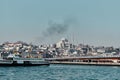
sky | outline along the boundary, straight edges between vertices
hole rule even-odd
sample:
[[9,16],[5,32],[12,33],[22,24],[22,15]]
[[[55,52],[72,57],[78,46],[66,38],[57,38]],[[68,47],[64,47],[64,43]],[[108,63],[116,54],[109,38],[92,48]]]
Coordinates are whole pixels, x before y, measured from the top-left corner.
[[[14,42],[18,41],[22,41],[35,44],[49,44],[58,42],[61,38],[65,37],[65,38],[69,39],[70,42],[76,44],[82,43],[97,46],[111,46],[120,47],[120,4],[120,0],[0,0],[0,43],[2,43],[6,41]],[[58,34],[54,33],[56,32],[48,33],[47,32],[51,26],[51,24],[66,24],[66,21],[69,26],[63,33]],[[50,34],[46,36],[42,33],[45,33]]]

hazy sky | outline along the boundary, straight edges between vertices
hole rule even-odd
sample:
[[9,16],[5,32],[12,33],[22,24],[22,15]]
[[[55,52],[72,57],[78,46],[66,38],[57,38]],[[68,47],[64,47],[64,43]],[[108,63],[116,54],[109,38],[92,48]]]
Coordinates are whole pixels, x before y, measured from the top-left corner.
[[[21,41],[37,43],[53,43],[59,41],[62,37],[66,37],[67,38],[73,43],[83,43],[97,46],[101,45],[110,46],[115,46],[119,47],[120,45],[120,0],[0,0],[0,43],[1,43],[5,41],[13,41],[11,42],[17,41]],[[62,34],[55,36],[57,35],[51,35],[47,38],[40,40],[42,35],[46,30],[49,26],[49,22],[60,24],[64,23],[65,20],[70,20],[68,19],[72,20],[70,23],[70,27]]]

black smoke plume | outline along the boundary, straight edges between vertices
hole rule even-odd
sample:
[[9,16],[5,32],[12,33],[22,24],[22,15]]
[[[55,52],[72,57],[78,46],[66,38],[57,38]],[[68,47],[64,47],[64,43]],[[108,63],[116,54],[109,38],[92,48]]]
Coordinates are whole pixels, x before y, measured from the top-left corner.
[[42,36],[45,37],[55,36],[58,35],[63,34],[68,31],[69,27],[69,24],[63,23],[59,24],[61,23],[50,23],[48,28],[43,32],[42,31]]
[[37,41],[42,42],[47,39],[53,37],[51,38],[56,37],[57,37],[61,35],[64,35],[69,29],[72,24],[75,24],[73,23],[77,21],[74,19],[67,19],[65,20],[61,23],[54,22],[50,21],[48,24],[48,28],[44,31],[42,32],[40,37],[37,38]]

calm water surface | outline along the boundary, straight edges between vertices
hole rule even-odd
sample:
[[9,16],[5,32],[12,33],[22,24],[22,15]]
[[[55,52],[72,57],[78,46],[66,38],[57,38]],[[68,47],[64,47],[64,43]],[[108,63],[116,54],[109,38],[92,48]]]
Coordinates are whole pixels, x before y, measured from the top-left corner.
[[0,80],[120,80],[120,67],[113,67],[97,66],[89,66],[73,65],[51,65],[49,66],[45,66],[29,67],[0,67]]

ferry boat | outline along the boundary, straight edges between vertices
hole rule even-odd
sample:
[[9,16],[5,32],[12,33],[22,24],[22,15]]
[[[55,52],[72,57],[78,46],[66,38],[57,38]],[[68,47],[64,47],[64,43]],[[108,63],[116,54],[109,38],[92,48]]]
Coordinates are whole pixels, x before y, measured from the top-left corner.
[[0,59],[0,66],[38,66],[45,65],[49,65],[49,62],[42,58],[23,58],[17,57],[12,54],[11,54],[6,58],[8,59]]

